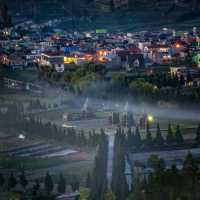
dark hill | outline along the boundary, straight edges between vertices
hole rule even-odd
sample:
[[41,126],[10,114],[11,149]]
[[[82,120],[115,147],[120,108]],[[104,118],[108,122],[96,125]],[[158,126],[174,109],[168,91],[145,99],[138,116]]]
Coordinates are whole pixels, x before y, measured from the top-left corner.
[[[66,19],[66,26],[71,29],[72,28],[78,29],[83,28],[108,28],[122,30],[147,29],[155,29],[167,26],[176,27],[182,29],[198,25],[200,21],[200,16],[199,11],[200,5],[200,1],[196,0],[124,0],[14,0],[5,0],[13,17],[14,21],[22,19],[33,19],[37,21],[54,18],[62,18]],[[73,21],[73,25],[68,22],[71,20]],[[126,3],[121,4],[122,1]]]

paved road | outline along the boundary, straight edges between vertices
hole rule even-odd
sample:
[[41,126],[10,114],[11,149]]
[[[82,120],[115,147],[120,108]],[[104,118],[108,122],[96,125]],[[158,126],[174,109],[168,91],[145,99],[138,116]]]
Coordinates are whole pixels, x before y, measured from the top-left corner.
[[112,177],[113,164],[114,150],[114,142],[115,136],[113,135],[109,135],[108,137],[109,141],[108,148],[108,155],[107,170],[107,175],[108,187],[112,186],[111,185]]
[[[113,168],[114,149],[114,145],[115,135],[111,133],[109,133],[108,136],[109,143],[108,144],[108,154],[107,171],[107,175],[108,187],[111,187],[112,176]],[[129,188],[129,191],[131,191],[132,183],[132,175],[131,166],[127,158],[125,160],[125,173],[124,171],[126,178]]]

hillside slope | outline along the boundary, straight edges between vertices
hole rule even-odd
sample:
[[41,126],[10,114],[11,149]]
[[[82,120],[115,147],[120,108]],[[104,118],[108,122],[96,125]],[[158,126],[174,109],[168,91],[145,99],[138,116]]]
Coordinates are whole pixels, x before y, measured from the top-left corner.
[[[93,28],[106,28],[114,30],[127,30],[150,29],[156,29],[164,26],[180,28],[180,29],[189,28],[193,26],[198,26],[200,19],[200,14],[199,9],[200,5],[200,1],[196,0],[151,0],[153,1],[145,0],[105,0],[59,0],[15,0],[17,1],[7,0],[6,2],[13,16],[14,20],[22,18],[40,20],[55,18],[62,18],[67,19],[65,26],[70,29]],[[127,6],[119,3],[121,1],[128,2]],[[112,4],[118,2],[118,5],[122,5],[120,8]],[[105,7],[105,1],[107,5],[106,11]],[[69,19],[74,22],[72,24]],[[101,2],[104,6],[101,6]]]

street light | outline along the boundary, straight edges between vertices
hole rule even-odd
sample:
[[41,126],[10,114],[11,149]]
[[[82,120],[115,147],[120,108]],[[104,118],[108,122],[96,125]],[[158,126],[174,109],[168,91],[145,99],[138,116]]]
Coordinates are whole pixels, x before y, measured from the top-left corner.
[[147,117],[148,121],[148,122],[153,123],[155,121],[154,116],[149,114]]

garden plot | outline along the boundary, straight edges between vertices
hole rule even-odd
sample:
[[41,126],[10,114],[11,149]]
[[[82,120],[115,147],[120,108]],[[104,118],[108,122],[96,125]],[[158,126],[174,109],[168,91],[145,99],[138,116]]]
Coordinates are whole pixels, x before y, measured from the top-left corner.
[[78,153],[78,151],[69,149],[64,149],[64,150],[52,153],[50,153],[45,155],[39,156],[42,158],[48,158],[57,157],[66,156],[71,154]]
[[27,146],[22,147],[6,151],[0,153],[11,155],[9,156],[27,157],[32,157],[49,158],[65,156],[72,154],[77,153],[77,151],[70,149],[64,148],[66,147],[52,145],[50,144],[45,144],[42,143],[38,144]]
[[7,151],[12,152],[12,149],[18,149],[28,146],[41,144],[41,142],[40,142],[36,139],[27,139],[25,140],[21,139],[16,135],[17,136],[9,135],[3,135],[1,132],[0,134],[0,153],[9,152]]

